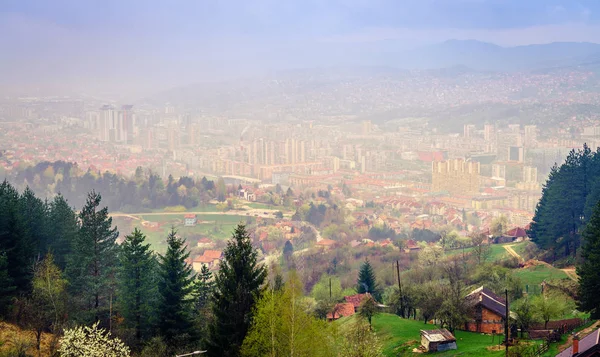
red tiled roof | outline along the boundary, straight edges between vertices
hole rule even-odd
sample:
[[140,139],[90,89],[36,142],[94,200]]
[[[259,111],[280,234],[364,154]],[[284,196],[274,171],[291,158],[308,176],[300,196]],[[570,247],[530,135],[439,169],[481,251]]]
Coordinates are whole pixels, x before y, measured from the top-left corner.
[[364,297],[369,296],[371,295],[368,293],[364,293],[362,294],[357,294],[349,296],[345,296],[344,298],[346,302],[351,304],[356,308],[358,308]]
[[320,241],[316,243],[316,245],[325,246],[331,246],[335,244],[336,242],[336,241],[329,239],[328,239],[325,238]]
[[203,255],[204,256],[211,258],[214,260],[216,259],[220,259],[222,254],[223,253],[219,250],[206,250]]
[[186,214],[185,213],[184,218],[188,219],[189,217],[189,219],[194,218],[196,218],[196,215],[194,214]]
[[[353,304],[351,303],[337,303],[334,309],[335,311],[335,317],[336,319],[341,317],[350,316],[355,314],[355,309]],[[330,313],[327,314],[327,319],[333,319],[333,315],[331,311]]]
[[193,262],[202,263],[210,263],[215,260],[207,256],[203,255],[201,256],[197,256],[193,261]]
[[527,234],[524,228],[517,227],[510,230],[506,233],[508,236],[517,237],[527,237]]

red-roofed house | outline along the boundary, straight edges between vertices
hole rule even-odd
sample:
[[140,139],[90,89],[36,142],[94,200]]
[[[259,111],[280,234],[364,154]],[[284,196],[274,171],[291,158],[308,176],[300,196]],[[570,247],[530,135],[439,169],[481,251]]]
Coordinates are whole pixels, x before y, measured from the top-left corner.
[[505,234],[512,237],[521,238],[526,238],[527,236],[526,230],[525,229],[520,227],[517,227],[510,230]]
[[334,308],[333,311],[327,314],[327,320],[330,321],[336,320],[342,317],[354,315],[355,313],[355,309],[353,304],[351,303],[337,303]]
[[365,297],[370,296],[370,294],[368,293],[363,293],[361,294],[357,294],[349,296],[345,296],[344,298],[346,302],[352,304],[353,308],[354,306],[354,311],[357,312],[360,306],[360,304]]
[[326,249],[328,249],[337,243],[336,242],[336,241],[329,239],[323,238],[325,239],[323,239],[316,243],[317,246],[322,247]]
[[207,250],[200,256],[196,257],[193,261],[192,267],[196,271],[200,271],[203,265],[207,265],[208,267],[212,269],[217,267],[222,257],[222,251],[218,250]]
[[407,240],[406,243],[404,250],[405,253],[416,252],[420,250],[422,248],[413,240]]

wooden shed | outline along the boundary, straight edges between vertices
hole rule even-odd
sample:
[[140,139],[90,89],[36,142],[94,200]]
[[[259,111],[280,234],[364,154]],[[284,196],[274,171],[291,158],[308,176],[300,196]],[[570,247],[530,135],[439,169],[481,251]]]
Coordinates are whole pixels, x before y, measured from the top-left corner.
[[456,338],[446,329],[437,329],[433,330],[420,330],[421,338],[421,345],[426,352],[435,352],[451,350],[457,350]]

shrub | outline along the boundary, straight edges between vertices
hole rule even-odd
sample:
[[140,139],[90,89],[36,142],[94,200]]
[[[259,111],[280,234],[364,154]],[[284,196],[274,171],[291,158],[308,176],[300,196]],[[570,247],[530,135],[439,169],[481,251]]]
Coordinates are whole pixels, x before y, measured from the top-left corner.
[[63,357],[78,357],[82,356],[91,357],[130,357],[130,350],[119,338],[111,338],[111,334],[103,329],[99,328],[97,322],[90,327],[86,326],[81,326],[71,329],[67,329],[60,341],[59,354]]

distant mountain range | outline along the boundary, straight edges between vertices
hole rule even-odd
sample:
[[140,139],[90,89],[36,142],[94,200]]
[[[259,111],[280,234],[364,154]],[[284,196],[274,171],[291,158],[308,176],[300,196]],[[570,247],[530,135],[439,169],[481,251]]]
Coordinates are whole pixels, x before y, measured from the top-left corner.
[[386,65],[410,69],[428,69],[464,66],[475,70],[498,71],[532,70],[555,67],[573,66],[593,62],[600,61],[600,43],[559,42],[547,44],[510,47],[505,47],[483,42],[471,40],[450,40],[439,44],[419,48],[414,50],[398,52],[388,51],[385,57]]

